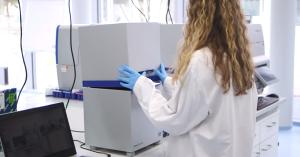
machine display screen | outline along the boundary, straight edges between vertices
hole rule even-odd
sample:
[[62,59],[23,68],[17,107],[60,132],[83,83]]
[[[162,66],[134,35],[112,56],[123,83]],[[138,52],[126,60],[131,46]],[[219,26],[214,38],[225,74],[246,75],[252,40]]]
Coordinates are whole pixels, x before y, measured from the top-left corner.
[[271,71],[268,67],[264,66],[263,67],[259,67],[255,69],[255,75],[258,80],[265,86],[272,84],[278,81],[278,79],[276,77]]

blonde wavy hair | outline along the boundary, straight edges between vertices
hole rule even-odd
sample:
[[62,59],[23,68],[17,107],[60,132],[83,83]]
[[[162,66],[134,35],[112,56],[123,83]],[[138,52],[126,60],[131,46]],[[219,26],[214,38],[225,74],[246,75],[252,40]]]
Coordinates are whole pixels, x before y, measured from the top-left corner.
[[229,90],[232,82],[236,95],[242,95],[247,93],[245,92],[253,86],[253,76],[254,70],[251,56],[249,48],[249,42],[246,36],[246,26],[244,22],[244,17],[240,5],[240,0],[189,0],[188,14],[188,20],[184,32],[184,40],[178,57],[177,66],[173,77],[173,81],[179,80],[186,70],[188,66],[192,56],[195,51],[208,46],[212,52],[214,68],[216,73],[220,74],[221,77],[220,84],[223,88],[226,94]]

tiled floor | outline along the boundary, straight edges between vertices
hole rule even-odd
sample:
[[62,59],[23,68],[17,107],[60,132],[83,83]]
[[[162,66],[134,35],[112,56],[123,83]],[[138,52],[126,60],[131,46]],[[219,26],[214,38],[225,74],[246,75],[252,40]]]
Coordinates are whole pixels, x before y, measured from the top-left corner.
[[[299,124],[299,125],[294,126],[291,130],[280,130],[279,135],[279,144],[280,142],[279,149],[279,157],[300,157],[300,123],[296,123]],[[293,121],[298,122],[300,122],[300,97],[294,97],[293,116]]]
[[300,126],[295,126],[290,130],[280,130],[279,137],[279,157],[299,157],[300,155]]

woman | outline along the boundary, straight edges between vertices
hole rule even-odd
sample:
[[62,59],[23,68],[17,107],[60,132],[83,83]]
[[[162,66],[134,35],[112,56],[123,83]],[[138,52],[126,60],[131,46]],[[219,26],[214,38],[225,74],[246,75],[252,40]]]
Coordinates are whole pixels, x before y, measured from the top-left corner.
[[163,96],[160,91],[155,88],[155,84],[149,79],[127,66],[121,66],[119,70],[121,83],[122,86],[132,89],[144,112],[154,125],[168,132],[170,136],[167,140],[167,149],[166,156],[171,157],[251,157],[255,126],[256,112],[257,94],[253,78],[254,70],[251,55],[249,49],[249,44],[246,34],[246,28],[239,0],[189,0],[188,17],[188,21],[185,27],[184,40],[175,73],[172,78],[167,76],[162,64],[156,72],[162,81],[167,95]]

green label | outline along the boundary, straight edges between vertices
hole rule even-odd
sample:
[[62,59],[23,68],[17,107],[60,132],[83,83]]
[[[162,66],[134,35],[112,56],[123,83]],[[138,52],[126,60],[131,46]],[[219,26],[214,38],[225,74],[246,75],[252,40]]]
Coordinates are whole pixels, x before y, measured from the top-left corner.
[[12,107],[15,103],[16,99],[15,101],[16,94],[14,93],[9,93],[7,99],[8,104]]

